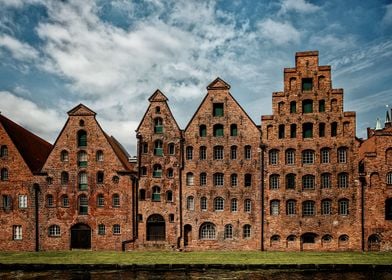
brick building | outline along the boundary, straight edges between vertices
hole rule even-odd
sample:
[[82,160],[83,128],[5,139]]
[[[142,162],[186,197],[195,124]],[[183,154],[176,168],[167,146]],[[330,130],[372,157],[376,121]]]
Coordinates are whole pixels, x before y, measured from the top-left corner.
[[24,250],[64,250],[76,248],[98,250],[143,250],[151,248],[190,250],[276,250],[287,251],[392,250],[392,170],[388,164],[392,159],[392,127],[388,112],[384,129],[378,122],[376,129],[368,129],[368,140],[356,139],[355,112],[345,112],[343,106],[343,90],[332,87],[330,66],[319,66],[317,51],[296,53],[295,67],[284,69],[284,91],[272,93],[272,116],[262,116],[260,126],[254,123],[230,93],[230,86],[219,77],[207,86],[207,93],[185,128],[180,128],[170,110],[167,97],[158,89],[149,99],[149,105],[136,131],[138,145],[136,161],[131,163],[129,155],[113,137],[109,137],[100,127],[92,110],[81,104],[68,112],[69,117],[53,146],[0,114],[0,185],[1,207],[0,250],[20,250],[22,242]]

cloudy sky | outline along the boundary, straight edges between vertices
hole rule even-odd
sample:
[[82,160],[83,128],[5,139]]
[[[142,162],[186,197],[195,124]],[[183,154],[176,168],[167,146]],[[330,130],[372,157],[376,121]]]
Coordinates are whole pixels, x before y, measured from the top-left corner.
[[376,118],[384,118],[386,104],[392,105],[392,1],[340,0],[277,0],[273,1],[237,0],[230,1],[186,0],[165,1],[155,0],[138,1],[124,0],[0,0],[0,112],[42,137],[53,143],[67,118],[66,112],[82,102],[98,113],[97,118],[106,132],[116,137],[131,154],[135,154],[135,130],[148,105],[148,98],[158,87],[166,94],[175,117],[183,129],[206,93],[206,86],[218,76],[231,84],[231,92],[256,123],[260,125],[260,115],[271,114],[271,96],[273,91],[282,91],[283,67],[293,67],[295,51],[319,50],[320,64],[332,66],[333,88],[345,88],[345,111],[357,111],[357,135],[365,138],[366,127],[374,127]]

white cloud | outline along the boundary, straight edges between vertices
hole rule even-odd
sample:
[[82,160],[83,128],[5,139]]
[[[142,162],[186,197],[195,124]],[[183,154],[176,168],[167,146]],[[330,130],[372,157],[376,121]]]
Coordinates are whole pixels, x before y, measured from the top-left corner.
[[281,22],[275,21],[271,19],[266,20],[258,23],[259,32],[263,38],[273,41],[276,44],[287,44],[291,42],[294,43],[299,43],[301,36],[300,32],[288,22]]
[[319,49],[319,46],[326,47],[330,49],[338,51],[339,50],[354,47],[356,43],[356,39],[353,36],[345,34],[344,38],[339,38],[337,35],[325,33],[326,34],[319,34],[312,36],[309,40],[309,44],[317,46]]
[[16,59],[21,60],[25,60],[30,61],[38,58],[39,53],[32,47],[29,44],[21,42],[18,40],[10,36],[6,35],[0,35],[0,46],[10,52],[12,56]]
[[294,11],[302,13],[311,13],[320,10],[320,7],[311,3],[309,3],[304,0],[285,0],[281,2],[281,8],[278,14],[283,14],[290,11]]
[[386,11],[384,16],[382,20],[384,24],[388,24],[386,25],[392,24],[392,4],[389,4],[385,6]]

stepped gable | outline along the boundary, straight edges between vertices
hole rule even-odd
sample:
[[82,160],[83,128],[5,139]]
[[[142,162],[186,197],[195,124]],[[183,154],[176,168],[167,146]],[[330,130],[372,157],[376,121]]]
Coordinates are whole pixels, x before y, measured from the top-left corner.
[[0,121],[2,125],[11,139],[31,171],[33,173],[41,172],[40,171],[46,160],[49,154],[52,149],[52,145],[46,141],[12,121],[4,116],[5,115],[0,114]]

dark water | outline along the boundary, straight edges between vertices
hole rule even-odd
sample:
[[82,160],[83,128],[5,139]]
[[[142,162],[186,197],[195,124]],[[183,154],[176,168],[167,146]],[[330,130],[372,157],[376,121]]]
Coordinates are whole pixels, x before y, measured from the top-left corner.
[[210,280],[226,279],[277,280],[306,280],[363,280],[367,279],[386,280],[392,280],[392,272],[330,272],[296,271],[272,270],[246,271],[237,271],[211,270],[203,272],[155,272],[157,273],[140,271],[119,271],[114,270],[110,271],[91,271],[87,272],[79,271],[56,271],[34,272],[13,271],[11,272],[0,272],[0,280],[17,279],[33,279],[52,280],[59,279],[63,280],[84,279],[90,280],[101,279],[107,280],[136,279],[162,279],[166,280],[183,279],[212,279]]

